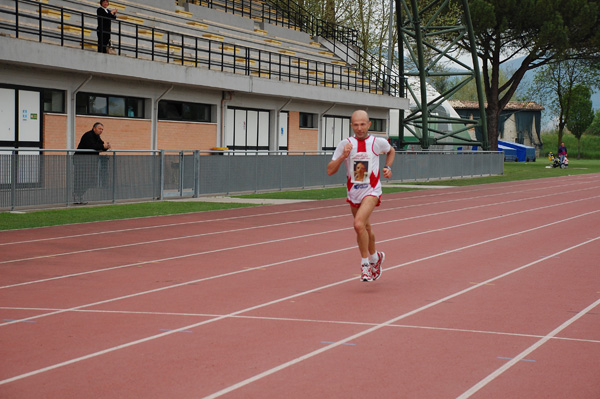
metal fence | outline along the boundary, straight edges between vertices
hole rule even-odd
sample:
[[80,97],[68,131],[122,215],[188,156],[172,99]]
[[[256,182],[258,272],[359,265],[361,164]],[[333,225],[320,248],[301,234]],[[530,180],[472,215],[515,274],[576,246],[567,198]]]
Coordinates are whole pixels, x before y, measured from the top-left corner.
[[[0,149],[0,210],[54,206],[71,206],[74,202],[109,203],[137,200],[158,200],[181,197],[196,197],[210,195],[227,195],[254,192],[338,186],[345,184],[345,173],[342,169],[334,176],[327,176],[326,167],[331,158],[331,152],[250,152],[178,151],[110,151],[99,155],[90,151],[13,149]],[[405,182],[479,176],[498,175],[503,173],[503,152],[463,151],[418,152],[398,152],[393,167],[393,182]]]

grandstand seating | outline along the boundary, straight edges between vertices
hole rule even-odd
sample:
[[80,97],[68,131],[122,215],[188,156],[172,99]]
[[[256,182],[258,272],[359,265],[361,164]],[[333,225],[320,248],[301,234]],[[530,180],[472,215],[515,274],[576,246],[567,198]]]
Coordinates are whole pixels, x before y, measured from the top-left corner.
[[[195,0],[185,3],[187,10],[174,4],[172,9],[161,8],[142,2],[120,0],[110,5],[118,9],[118,19],[114,22],[112,35],[113,45],[121,55],[211,69],[308,84],[378,93],[384,93],[384,88],[393,88],[395,85],[384,84],[375,70],[372,75],[363,73],[306,33],[300,31],[272,7],[265,7],[262,1],[252,1],[210,0],[211,9],[206,8],[207,1]],[[96,50],[96,10],[98,2],[90,0],[49,0],[34,1],[28,0],[0,0],[0,31],[26,39],[92,50]],[[287,23],[292,29],[276,27],[257,20],[279,20],[282,25]],[[235,14],[219,16],[222,11],[231,11]],[[10,28],[18,23],[19,27],[13,33]]]

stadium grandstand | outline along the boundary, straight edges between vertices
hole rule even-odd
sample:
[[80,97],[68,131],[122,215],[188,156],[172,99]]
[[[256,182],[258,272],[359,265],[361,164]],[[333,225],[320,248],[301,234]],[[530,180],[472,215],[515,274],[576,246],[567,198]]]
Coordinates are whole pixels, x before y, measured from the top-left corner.
[[[17,103],[14,120],[21,120],[25,107],[29,117],[35,115],[31,128],[16,126],[12,132],[4,132],[0,138],[2,147],[75,148],[80,137],[96,121],[101,121],[114,149],[129,150],[209,150],[213,148],[226,148],[230,150],[313,151],[333,149],[340,138],[350,135],[349,116],[356,108],[368,109],[377,133],[387,131],[390,109],[408,109],[408,100],[397,93],[399,76],[372,62],[369,56],[357,46],[356,31],[313,18],[292,1],[272,3],[260,0],[200,0],[178,1],[160,0],[111,2],[109,7],[118,9],[117,19],[112,22],[112,54],[97,53],[97,0],[0,0],[0,45],[2,49],[0,88],[2,105]],[[13,116],[5,113],[4,118],[12,120]]]

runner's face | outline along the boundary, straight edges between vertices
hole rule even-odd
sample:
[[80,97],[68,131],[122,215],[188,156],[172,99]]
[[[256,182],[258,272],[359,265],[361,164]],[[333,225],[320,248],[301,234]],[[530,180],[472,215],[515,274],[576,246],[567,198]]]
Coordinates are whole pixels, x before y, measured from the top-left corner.
[[367,115],[360,113],[356,113],[358,114],[353,115],[351,124],[354,134],[357,139],[361,140],[367,137],[368,133],[371,123],[369,120]]

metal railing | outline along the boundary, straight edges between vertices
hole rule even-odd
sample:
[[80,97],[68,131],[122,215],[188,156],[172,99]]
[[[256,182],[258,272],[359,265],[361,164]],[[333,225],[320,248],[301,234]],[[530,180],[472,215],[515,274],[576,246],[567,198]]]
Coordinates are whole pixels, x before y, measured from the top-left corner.
[[[137,58],[203,68],[302,84],[313,85],[395,96],[399,96],[399,77],[378,70],[375,66],[363,62],[354,66],[345,65],[245,46],[241,46],[235,43],[186,34],[116,19],[113,23],[112,42],[117,54]],[[4,7],[0,9],[0,32],[35,41],[85,49],[97,49],[97,41],[91,33],[96,32],[97,15],[29,0],[14,0],[14,9]]]
[[358,33],[356,29],[325,21],[314,16],[293,0],[273,0],[269,1],[255,0],[188,0],[189,3],[213,9],[218,9],[235,15],[239,15],[243,17],[254,18],[267,23],[292,29],[298,29],[311,35],[343,42],[349,45],[356,46],[358,42]]
[[[99,154],[83,150],[63,150],[8,148],[0,148],[0,210],[9,210],[55,206],[71,206],[74,202],[112,203],[136,200],[155,200],[212,195],[226,195],[266,191],[343,186],[346,180],[344,170],[328,177],[326,171],[332,152],[250,151],[245,152],[219,151],[110,151]],[[419,152],[398,152],[393,167],[393,182],[402,182],[495,175],[503,174],[503,153],[478,151],[423,151]]]

